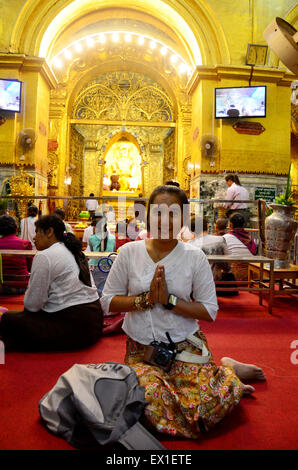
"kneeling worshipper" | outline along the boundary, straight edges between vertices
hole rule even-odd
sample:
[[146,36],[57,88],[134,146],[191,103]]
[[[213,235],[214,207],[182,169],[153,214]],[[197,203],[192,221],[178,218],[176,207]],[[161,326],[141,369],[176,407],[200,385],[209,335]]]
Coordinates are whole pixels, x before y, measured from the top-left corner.
[[244,383],[247,379],[264,380],[263,370],[253,365],[247,365],[226,357],[222,358],[219,367],[214,360],[198,321],[214,321],[217,315],[218,307],[211,268],[203,251],[177,239],[177,235],[183,223],[183,207],[189,203],[185,192],[179,188],[165,185],[156,188],[150,196],[147,225],[152,238],[128,243],[122,246],[112,266],[103,290],[101,301],[104,312],[126,312],[123,329],[127,335],[125,363],[133,368],[137,373],[140,385],[145,386],[145,398],[148,404],[145,410],[145,418],[148,424],[163,433],[195,439],[221,421],[239,402],[242,396],[256,391],[253,387]]
[[[7,256],[3,255],[2,260],[2,266],[3,278],[0,287],[0,292],[3,294],[7,294],[20,295],[25,293],[29,280],[30,271],[32,263],[32,256]],[[30,241],[21,239],[16,235],[18,227],[14,217],[7,215],[2,215],[0,218],[0,249],[11,250],[32,250],[32,246]]]
[[90,274],[88,264],[81,248],[81,242],[72,234],[65,231],[64,222],[55,215],[47,215],[39,218],[36,222],[35,244],[40,253],[36,254],[33,260],[29,284],[24,299],[24,310],[20,312],[8,311],[2,314],[0,318],[0,338],[4,343],[6,349],[14,349],[29,351],[56,350],[68,350],[84,348],[96,343],[102,334],[103,316],[96,287]]

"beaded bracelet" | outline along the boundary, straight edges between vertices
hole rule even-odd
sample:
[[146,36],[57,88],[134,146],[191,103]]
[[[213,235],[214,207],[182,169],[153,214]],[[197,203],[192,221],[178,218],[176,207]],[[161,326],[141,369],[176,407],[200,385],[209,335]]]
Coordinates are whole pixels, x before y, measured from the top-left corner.
[[146,310],[153,307],[153,305],[149,300],[149,292],[144,292],[136,297],[134,303],[137,310]]

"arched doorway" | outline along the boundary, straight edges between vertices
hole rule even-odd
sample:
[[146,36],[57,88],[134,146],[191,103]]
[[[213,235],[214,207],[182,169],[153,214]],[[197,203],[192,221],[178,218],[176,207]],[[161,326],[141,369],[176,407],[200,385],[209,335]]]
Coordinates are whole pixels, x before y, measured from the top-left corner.
[[140,73],[128,71],[118,71],[103,74],[85,84],[76,94],[72,103],[70,126],[69,154],[70,158],[67,167],[73,168],[70,195],[82,194],[87,196],[92,192],[97,196],[111,195],[106,192],[113,170],[119,175],[120,191],[136,197],[141,191],[145,196],[166,179],[173,178],[175,170],[176,128],[176,118],[177,114],[173,100],[162,86],[149,76]]

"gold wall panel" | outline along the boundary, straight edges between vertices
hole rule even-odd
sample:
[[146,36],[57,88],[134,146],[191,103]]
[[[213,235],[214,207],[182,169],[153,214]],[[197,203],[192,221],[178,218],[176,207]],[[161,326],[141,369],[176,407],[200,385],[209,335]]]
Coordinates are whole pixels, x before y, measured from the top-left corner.
[[88,83],[76,98],[73,108],[72,117],[78,119],[98,119],[105,120],[148,121],[173,122],[174,118],[173,105],[166,93],[161,86],[149,78],[139,73],[125,72],[114,72],[105,74],[98,78]]

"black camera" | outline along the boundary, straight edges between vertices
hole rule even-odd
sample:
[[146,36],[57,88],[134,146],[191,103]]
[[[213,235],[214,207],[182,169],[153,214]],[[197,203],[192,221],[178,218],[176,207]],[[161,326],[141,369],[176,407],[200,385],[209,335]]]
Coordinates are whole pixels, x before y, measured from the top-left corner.
[[169,372],[171,368],[173,362],[177,353],[175,345],[172,341],[168,333],[166,334],[171,343],[168,344],[161,342],[154,341],[147,346],[144,355],[144,361],[150,364],[159,366],[167,372]]

